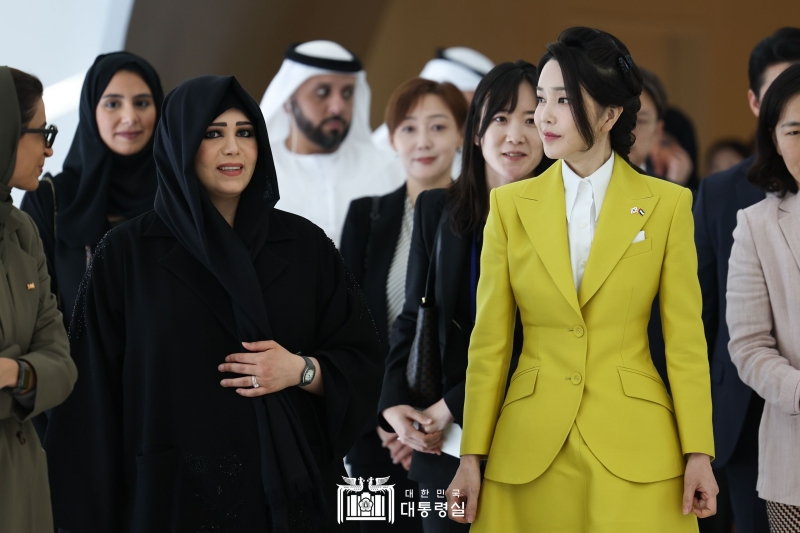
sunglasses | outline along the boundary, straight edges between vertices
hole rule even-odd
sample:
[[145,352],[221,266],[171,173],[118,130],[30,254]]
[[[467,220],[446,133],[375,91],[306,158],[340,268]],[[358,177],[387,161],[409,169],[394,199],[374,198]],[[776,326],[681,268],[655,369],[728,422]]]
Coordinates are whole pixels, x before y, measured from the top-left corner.
[[24,134],[28,133],[35,134],[40,134],[44,136],[45,146],[50,149],[53,145],[58,132],[58,128],[54,125],[50,125],[50,126],[46,128],[34,129],[21,129],[19,133]]

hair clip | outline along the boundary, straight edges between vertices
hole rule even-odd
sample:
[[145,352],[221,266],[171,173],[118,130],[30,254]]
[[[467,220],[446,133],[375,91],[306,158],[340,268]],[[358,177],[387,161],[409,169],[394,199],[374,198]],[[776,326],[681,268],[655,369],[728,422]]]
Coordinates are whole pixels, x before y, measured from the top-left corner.
[[626,56],[618,58],[618,62],[623,73],[627,73],[634,65],[634,61],[630,55],[624,55]]

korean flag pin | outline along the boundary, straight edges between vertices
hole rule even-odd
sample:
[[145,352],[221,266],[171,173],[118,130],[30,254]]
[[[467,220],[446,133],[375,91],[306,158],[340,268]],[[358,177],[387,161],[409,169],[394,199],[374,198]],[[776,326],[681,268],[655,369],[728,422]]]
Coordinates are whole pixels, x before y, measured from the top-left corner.
[[637,213],[642,216],[646,215],[645,214],[645,211],[642,209],[637,207],[633,207],[632,209],[631,207],[631,214],[637,214]]

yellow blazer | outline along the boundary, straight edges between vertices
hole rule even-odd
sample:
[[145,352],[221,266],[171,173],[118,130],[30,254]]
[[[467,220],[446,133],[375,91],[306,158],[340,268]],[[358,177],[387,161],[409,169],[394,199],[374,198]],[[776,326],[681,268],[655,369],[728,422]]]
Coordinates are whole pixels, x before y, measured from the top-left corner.
[[[641,175],[617,155],[579,293],[575,290],[570,261],[564,189],[560,161],[539,177],[492,190],[489,217],[485,228],[478,290],[477,319],[470,341],[461,454],[488,456],[486,478],[509,484],[524,484],[540,476],[557,456],[574,422],[594,455],[616,476],[633,482],[654,482],[683,475],[686,453],[714,454],[711,412],[710,378],[701,312],[701,294],[698,280],[691,192],[672,183]],[[659,293],[672,399],[652,363],[647,332],[653,299]],[[525,344],[508,391],[503,397],[512,348],[516,306],[521,312]],[[645,240],[632,243],[640,230],[645,230]]]

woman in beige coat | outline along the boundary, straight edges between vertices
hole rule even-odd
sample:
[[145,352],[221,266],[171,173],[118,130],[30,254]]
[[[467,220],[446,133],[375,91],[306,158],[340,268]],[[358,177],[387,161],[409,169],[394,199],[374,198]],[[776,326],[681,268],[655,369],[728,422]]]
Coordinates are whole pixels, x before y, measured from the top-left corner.
[[759,470],[757,487],[760,498],[765,499],[772,533],[800,531],[800,372],[800,196],[797,191],[800,180],[800,65],[794,65],[777,77],[762,100],[757,137],[758,159],[749,174],[750,181],[769,193],[766,199],[738,213],[738,225],[734,232],[735,241],[730,259],[727,292],[727,321],[730,332],[729,352],[742,380],[766,400],[759,433]]
[[0,532],[52,533],[53,528],[45,453],[30,420],[34,416],[63,402],[71,391],[77,377],[76,369],[69,355],[68,342],[61,315],[51,292],[45,257],[36,227],[30,217],[12,206],[11,187],[35,190],[46,157],[50,157],[55,131],[45,129],[45,116],[41,82],[34,77],[14,69],[0,66]]

